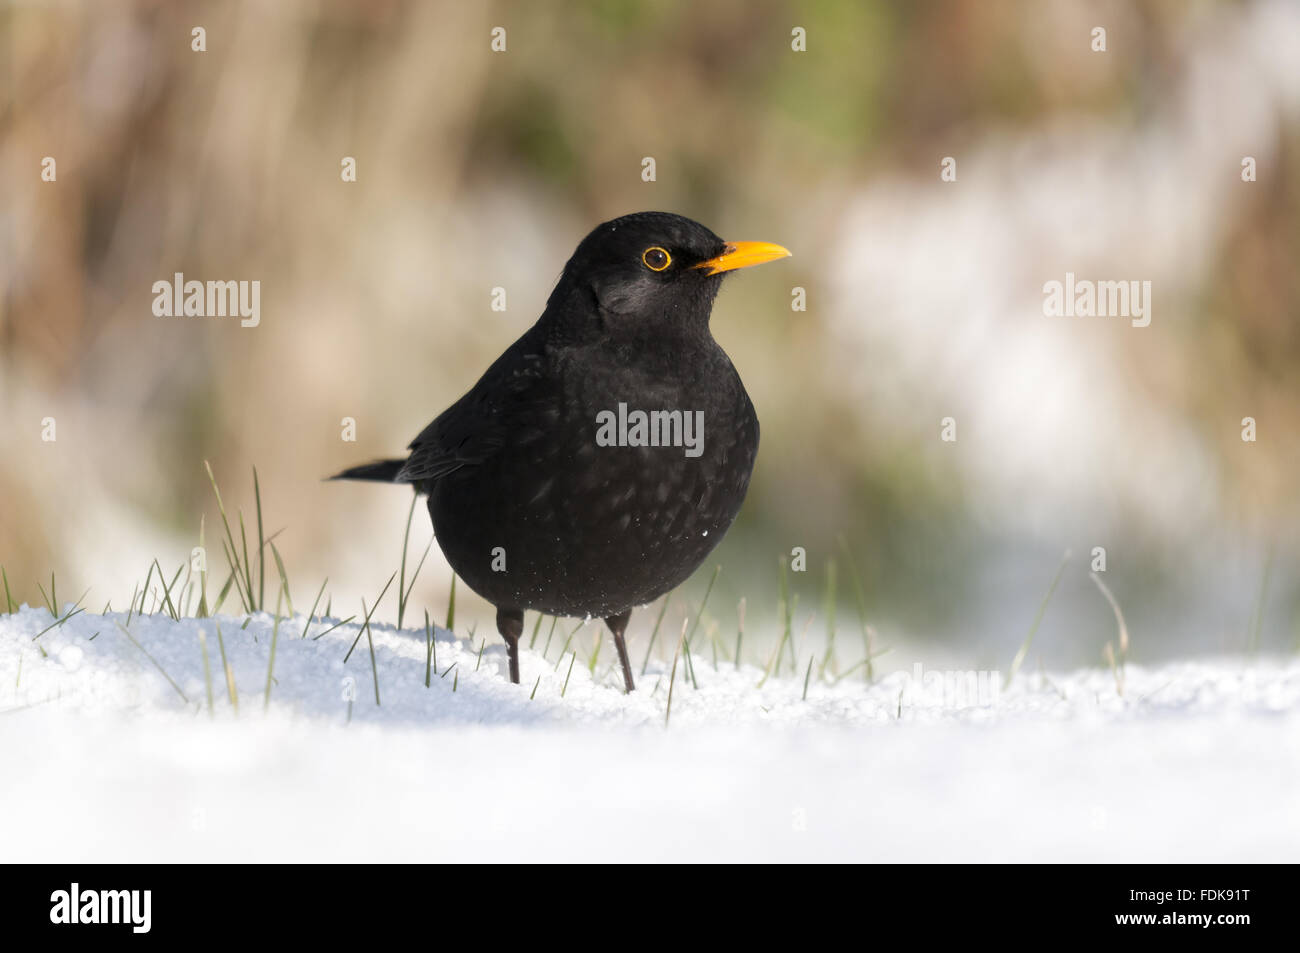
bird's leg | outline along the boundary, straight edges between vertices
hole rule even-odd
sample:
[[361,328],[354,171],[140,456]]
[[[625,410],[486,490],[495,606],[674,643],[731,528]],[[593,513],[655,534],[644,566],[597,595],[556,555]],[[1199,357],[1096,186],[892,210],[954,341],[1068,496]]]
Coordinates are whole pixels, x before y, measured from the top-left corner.
[[514,608],[498,608],[497,615],[497,626],[500,634],[507,646],[510,676],[513,683],[518,684],[520,680],[518,645],[523,629],[524,614],[522,610]]
[[631,608],[620,614],[606,618],[606,623],[613,634],[615,644],[623,672],[626,693],[630,693],[635,687],[624,635],[627,626],[630,619]]

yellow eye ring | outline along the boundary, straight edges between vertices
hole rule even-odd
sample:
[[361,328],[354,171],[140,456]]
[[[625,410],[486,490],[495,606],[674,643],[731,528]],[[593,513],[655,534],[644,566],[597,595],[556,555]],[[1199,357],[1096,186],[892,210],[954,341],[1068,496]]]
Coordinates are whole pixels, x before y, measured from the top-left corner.
[[644,251],[642,257],[643,264],[652,271],[661,272],[669,267],[672,261],[671,257],[666,250],[658,246],[652,246]]

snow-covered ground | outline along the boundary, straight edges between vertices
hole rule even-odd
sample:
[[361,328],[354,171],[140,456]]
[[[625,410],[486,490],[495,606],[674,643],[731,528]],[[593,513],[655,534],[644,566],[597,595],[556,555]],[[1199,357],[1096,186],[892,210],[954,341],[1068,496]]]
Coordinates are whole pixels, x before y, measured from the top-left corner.
[[[900,671],[867,685],[858,672],[837,683],[797,678],[695,658],[695,685],[679,661],[668,726],[664,722],[671,663],[651,663],[634,696],[621,693],[607,641],[592,677],[582,656],[593,642],[588,631],[571,670],[558,633],[548,655],[524,652],[522,686],[508,684],[500,639],[466,641],[437,631],[437,667],[427,688],[424,632],[372,624],[379,705],[367,638],[343,661],[360,628],[313,622],[305,640],[303,616],[280,621],[269,705],[265,694],[273,624],[270,616],[173,621],[162,614],[128,617],[80,613],[33,640],[54,621],[47,610],[25,608],[0,620],[0,861],[471,860],[992,860],[1295,861],[1300,855],[1300,664],[1294,661],[1201,661],[1148,670],[1129,665],[1122,697],[1109,670],[1047,675],[1024,670],[1005,693],[959,695]],[[238,713],[229,700],[216,633],[218,621],[237,693]],[[214,703],[209,712],[200,631],[206,641]]]

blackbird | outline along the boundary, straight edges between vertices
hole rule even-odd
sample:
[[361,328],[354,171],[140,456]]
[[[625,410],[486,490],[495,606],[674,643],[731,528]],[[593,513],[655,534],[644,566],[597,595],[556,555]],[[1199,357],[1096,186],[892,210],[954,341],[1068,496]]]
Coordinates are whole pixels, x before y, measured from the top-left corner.
[[604,222],[583,239],[568,262],[539,320],[497,359],[468,393],[437,417],[409,444],[410,456],[353,467],[331,478],[411,484],[427,497],[435,535],[450,565],[468,586],[496,607],[498,629],[507,646],[511,681],[519,683],[518,644],[527,608],[555,615],[604,618],[612,632],[628,693],[635,687],[624,636],[632,608],[650,602],[687,579],[717,545],[736,517],[748,488],[759,442],[759,420],[737,372],[709,330],[710,313],[724,274],[791,254],[782,246],[761,242],[726,242],[697,222],[671,213],[643,212]]

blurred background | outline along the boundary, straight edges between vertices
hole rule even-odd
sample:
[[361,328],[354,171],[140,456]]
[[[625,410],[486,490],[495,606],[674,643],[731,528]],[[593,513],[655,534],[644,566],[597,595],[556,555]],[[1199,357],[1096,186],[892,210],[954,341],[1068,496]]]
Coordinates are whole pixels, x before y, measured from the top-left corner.
[[[1105,580],[1125,613],[1137,662],[1205,652],[1295,652],[1300,641],[1300,331],[1300,6],[1289,2],[593,2],[589,3],[67,1],[4,3],[0,25],[0,560],[18,602],[41,603],[37,584],[56,574],[60,600],[123,607],[155,558],[170,573],[186,561],[205,519],[213,595],[226,576],[216,504],[202,462],[210,460],[229,510],[253,513],[252,470],[300,612],[326,578],[334,616],[360,611],[398,565],[410,495],[394,488],[320,482],[343,466],[397,453],[537,317],[567,255],[596,222],[639,209],[675,210],[730,238],[781,242],[795,257],[729,282],[714,312],[713,331],[740,371],[762,419],[763,443],[747,506],[710,563],[670,599],[665,623],[674,634],[720,564],[704,628],[729,645],[745,598],[747,638],[772,639],[782,617],[779,564],[802,546],[807,571],[787,573],[794,632],[816,643],[836,628],[846,665],[863,646],[855,580],[886,671],[924,660],[1003,670],[1028,629],[1067,549],[1073,553],[1046,610],[1031,658],[1050,666],[1097,665],[1116,619],[1088,575],[1094,547],[1106,548]],[[260,280],[262,321],[154,317],[152,284],[178,272],[197,280]],[[1119,318],[1045,317],[1042,286],[1071,272],[1088,279],[1151,281],[1150,327]],[[445,617],[451,575],[435,544],[413,592],[408,618]],[[456,630],[495,633],[487,605],[459,587]],[[411,532],[412,562],[432,536],[422,507]],[[633,617],[634,658],[643,650],[655,610]],[[342,157],[356,158],[356,182],[341,181]],[[956,159],[956,182],[940,181],[942,158]],[[1257,182],[1241,181],[1244,156],[1257,160]],[[940,440],[943,417],[956,420],[956,442]],[[507,311],[491,310],[494,287],[507,289]],[[1246,416],[1257,420],[1258,441],[1240,439]],[[793,288],[805,288],[807,311],[791,310]],[[491,50],[492,28],[505,28],[505,52]],[[643,157],[656,159],[656,181],[642,181]],[[42,181],[44,157],[56,159],[57,180]],[[1106,52],[1092,51],[1096,26],[1106,28]],[[396,620],[391,590],[376,617]]]

